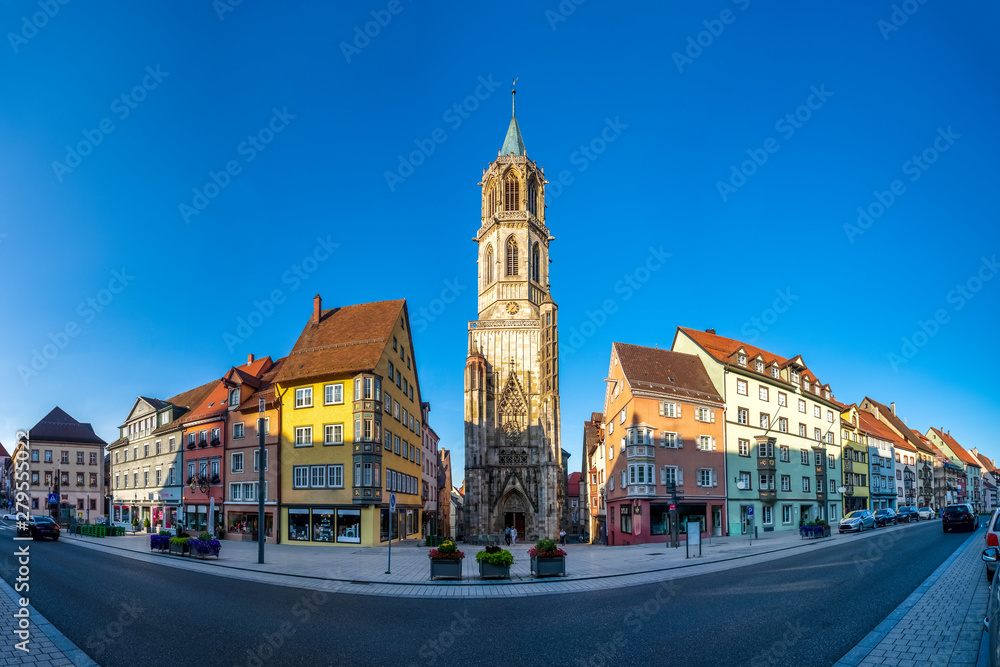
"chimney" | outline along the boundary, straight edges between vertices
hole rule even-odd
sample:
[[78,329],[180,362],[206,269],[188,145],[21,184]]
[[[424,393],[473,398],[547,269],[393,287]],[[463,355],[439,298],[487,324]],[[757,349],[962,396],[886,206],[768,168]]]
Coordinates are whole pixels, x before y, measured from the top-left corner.
[[251,352],[247,357],[247,366],[251,365],[254,361],[254,356]]
[[894,417],[896,413],[895,407],[895,403],[893,402],[890,403],[890,408],[893,415]]
[[716,330],[713,328],[709,328],[705,330],[708,333],[712,335],[716,335]]
[[312,323],[319,324],[321,316],[321,305],[322,301],[320,295],[318,294],[314,296],[314,310],[313,314]]

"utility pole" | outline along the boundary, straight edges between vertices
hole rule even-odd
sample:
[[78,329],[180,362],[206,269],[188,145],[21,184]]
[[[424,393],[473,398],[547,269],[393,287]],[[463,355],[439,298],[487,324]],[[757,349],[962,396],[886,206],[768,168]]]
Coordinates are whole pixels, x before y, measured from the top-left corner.
[[264,428],[265,398],[259,398],[258,437],[259,441],[258,458],[259,485],[258,490],[258,519],[257,523],[258,535],[258,564],[264,564],[265,530],[265,472],[266,454]]

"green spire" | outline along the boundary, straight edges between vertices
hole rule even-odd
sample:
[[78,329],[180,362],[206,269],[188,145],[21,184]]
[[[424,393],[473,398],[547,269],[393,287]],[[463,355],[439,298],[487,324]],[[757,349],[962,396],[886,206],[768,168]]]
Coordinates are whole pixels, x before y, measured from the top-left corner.
[[515,101],[516,89],[513,87],[517,79],[515,78],[512,87],[512,116],[504,142],[500,151],[500,155],[506,156],[512,154],[522,156],[526,156],[526,149],[516,119],[516,110]]

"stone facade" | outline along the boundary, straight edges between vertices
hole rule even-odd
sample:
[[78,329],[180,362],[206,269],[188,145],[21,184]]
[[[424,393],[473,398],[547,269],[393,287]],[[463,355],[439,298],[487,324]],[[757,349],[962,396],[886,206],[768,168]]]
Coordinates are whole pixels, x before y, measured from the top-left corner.
[[505,526],[514,525],[521,537],[557,536],[566,511],[560,430],[558,368],[557,307],[550,296],[548,247],[553,238],[545,225],[544,173],[525,153],[516,120],[512,117],[504,147],[510,150],[492,162],[483,174],[481,225],[478,231],[478,319],[468,324],[468,361],[465,371],[465,448],[466,454],[465,535],[503,533]]

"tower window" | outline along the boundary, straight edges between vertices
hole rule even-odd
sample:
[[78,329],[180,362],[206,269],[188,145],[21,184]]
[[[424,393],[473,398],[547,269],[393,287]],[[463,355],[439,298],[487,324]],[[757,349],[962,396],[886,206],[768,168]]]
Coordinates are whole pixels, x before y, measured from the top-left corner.
[[531,214],[537,216],[537,183],[533,178],[528,187],[528,192],[526,205]]
[[483,273],[485,285],[491,284],[494,280],[493,276],[494,266],[494,257],[491,243],[487,248],[485,255],[485,265]]
[[506,275],[511,276],[518,275],[518,253],[517,242],[512,235],[507,242]]
[[540,282],[540,252],[538,243],[533,243],[531,263],[531,279],[536,282]]
[[519,183],[513,172],[509,172],[505,179],[504,198],[504,210],[509,211],[519,210]]
[[485,213],[488,218],[492,218],[495,212],[496,206],[496,190],[494,182],[491,180],[486,189]]

